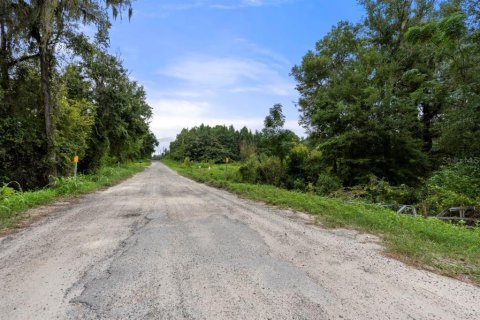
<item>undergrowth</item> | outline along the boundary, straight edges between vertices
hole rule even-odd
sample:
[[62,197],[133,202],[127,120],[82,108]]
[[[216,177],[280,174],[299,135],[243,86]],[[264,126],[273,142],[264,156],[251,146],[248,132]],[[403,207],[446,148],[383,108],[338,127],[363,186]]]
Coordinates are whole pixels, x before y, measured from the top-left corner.
[[76,177],[61,177],[55,178],[52,184],[48,187],[40,190],[32,191],[16,191],[11,187],[11,183],[0,188],[0,232],[15,227],[18,223],[26,218],[25,211],[36,206],[46,204],[58,199],[87,193],[99,188],[107,187],[119,182],[144,169],[150,162],[131,162],[112,167],[105,167],[99,170],[95,174],[83,175],[79,175]]

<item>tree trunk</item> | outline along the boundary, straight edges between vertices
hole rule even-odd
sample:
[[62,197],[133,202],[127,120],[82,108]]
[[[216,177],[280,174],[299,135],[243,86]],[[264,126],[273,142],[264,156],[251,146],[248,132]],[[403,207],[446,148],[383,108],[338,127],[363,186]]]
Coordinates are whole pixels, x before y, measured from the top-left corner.
[[54,140],[53,104],[52,99],[51,73],[52,69],[52,54],[47,44],[43,40],[39,48],[40,58],[41,88],[42,97],[43,97],[46,136],[47,142],[47,149],[48,169],[47,174],[50,180],[58,175],[56,163],[56,154]]
[[54,136],[55,128],[53,118],[53,112],[52,83],[53,61],[54,54],[52,44],[50,43],[52,36],[53,21],[55,9],[58,4],[57,0],[43,0],[38,3],[39,9],[39,19],[32,29],[32,35],[36,40],[38,45],[40,62],[40,70],[41,92],[43,100],[43,105],[45,121],[45,129],[47,146],[46,147],[47,167],[46,174],[50,181],[58,175]]
[[4,109],[5,115],[7,115],[9,110],[11,106],[10,86],[9,67],[9,54],[8,37],[4,19],[3,16],[0,21],[0,74],[0,87],[3,91],[3,95]]

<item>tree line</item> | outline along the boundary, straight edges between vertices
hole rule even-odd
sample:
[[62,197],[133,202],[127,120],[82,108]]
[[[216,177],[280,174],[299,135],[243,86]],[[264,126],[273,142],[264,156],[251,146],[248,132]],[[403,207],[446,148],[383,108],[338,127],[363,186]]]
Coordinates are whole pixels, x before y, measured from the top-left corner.
[[232,126],[226,126],[218,125],[213,127],[202,124],[200,126],[189,129],[183,129],[177,136],[175,140],[170,143],[169,149],[164,155],[169,157],[177,161],[182,161],[186,159],[190,161],[220,163],[224,163],[227,159],[235,161],[244,161],[253,155],[260,154],[264,154],[268,156],[277,156],[282,159],[285,159],[292,145],[300,140],[298,136],[293,132],[283,128],[285,118],[282,112],[282,105],[276,104],[271,110],[270,115],[265,118],[265,128],[261,131],[257,131],[253,132],[246,127],[237,130]]
[[[146,95],[142,86],[131,80],[120,59],[108,53],[110,17],[132,16],[132,9],[130,0],[1,0],[0,5],[0,183],[16,181],[24,188],[34,188],[44,186],[55,176],[71,174],[72,157],[77,154],[80,158],[80,171],[93,171],[108,163],[149,157],[158,143],[148,127],[148,122],[152,114],[151,108],[146,102]],[[88,36],[82,31],[88,28],[96,30],[94,36]]]
[[[435,212],[447,206],[480,204],[480,2],[472,0],[359,0],[366,13],[360,22],[341,21],[316,43],[315,49],[306,53],[300,64],[291,69],[300,97],[298,104],[300,120],[308,135],[305,139],[291,139],[284,135],[281,108],[274,106],[265,120],[265,129],[253,135],[251,150],[255,150],[240,169],[242,181],[267,183],[321,194],[355,198],[365,198],[377,202],[417,203],[424,208],[424,212]],[[171,146],[171,153],[176,152],[181,134]],[[232,158],[240,159],[238,140]],[[209,158],[207,153],[194,157],[199,160]],[[271,170],[270,178],[266,178],[264,170]]]

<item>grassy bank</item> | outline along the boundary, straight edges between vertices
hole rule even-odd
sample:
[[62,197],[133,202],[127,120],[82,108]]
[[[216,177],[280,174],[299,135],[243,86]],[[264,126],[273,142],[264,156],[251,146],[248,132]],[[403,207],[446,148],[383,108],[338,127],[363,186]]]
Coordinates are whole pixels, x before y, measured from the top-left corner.
[[18,192],[11,194],[4,192],[0,196],[0,232],[4,231],[15,226],[27,217],[24,213],[27,209],[52,202],[59,199],[84,194],[103,187],[107,187],[119,182],[142,170],[150,163],[146,161],[144,162],[134,162],[122,164],[118,166],[104,167],[94,174],[88,175],[80,175],[76,177],[71,177],[57,178],[51,187],[35,191]]
[[377,235],[383,240],[387,253],[407,263],[453,277],[470,280],[480,286],[480,228],[470,229],[452,225],[433,219],[418,218],[397,214],[392,211],[371,204],[361,203],[344,203],[343,200],[286,190],[271,186],[240,183],[236,171],[238,167],[234,165],[229,165],[227,171],[227,179],[225,179],[225,165],[215,165],[210,169],[196,165],[187,166],[168,160],[163,160],[165,164],[183,175],[204,183],[231,191],[243,197],[282,207],[313,214],[324,226],[333,227],[345,227]]

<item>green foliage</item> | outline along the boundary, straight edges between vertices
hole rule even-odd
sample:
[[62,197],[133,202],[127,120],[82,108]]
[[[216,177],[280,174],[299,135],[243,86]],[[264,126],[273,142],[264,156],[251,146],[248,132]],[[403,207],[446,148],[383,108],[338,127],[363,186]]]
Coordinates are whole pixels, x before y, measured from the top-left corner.
[[15,189],[11,187],[8,187],[8,185],[5,185],[0,188],[0,201],[15,194]]
[[[92,81],[95,89],[93,99],[96,104],[95,110],[96,114],[92,132],[82,168],[98,168],[105,164],[132,160],[141,158],[152,149],[153,145],[157,143],[148,128],[148,121],[152,115],[151,107],[146,103],[146,94],[143,88],[129,79],[128,73],[117,58],[102,52],[97,51],[94,55],[83,64],[84,71]],[[151,145],[145,145],[145,141],[149,141]]]
[[319,149],[315,148],[315,149],[309,151],[308,157],[305,160],[304,166],[305,176],[306,180],[311,182],[315,184],[319,174],[323,172],[327,172],[331,171],[325,163],[322,153]]
[[445,166],[436,172],[428,179],[427,184],[429,186],[439,186],[455,192],[463,194],[471,198],[479,197],[480,193],[480,164],[466,164],[458,163],[449,166]]
[[368,196],[368,200],[374,203],[399,204],[413,204],[417,202],[417,195],[414,188],[409,187],[404,184],[397,186],[392,186],[386,181],[382,179],[372,176],[369,183],[364,188]]
[[431,214],[437,214],[450,207],[471,205],[480,206],[480,166],[473,164],[469,164],[457,163],[452,165],[443,167],[432,175],[427,181],[426,186],[426,194],[423,203],[426,213]]
[[57,199],[86,193],[98,188],[109,186],[122,180],[144,169],[150,163],[146,162],[131,162],[113,167],[105,167],[94,174],[88,175],[80,175],[76,177],[59,177],[55,178],[50,187],[34,191],[12,192],[12,188],[5,186],[0,189],[0,231],[13,227],[22,220],[29,217],[24,215],[25,210],[43,204],[49,203]]
[[185,157],[183,161],[183,165],[187,167],[191,167],[192,165],[191,159],[189,157]]
[[442,115],[431,126],[439,133],[434,147],[439,153],[460,157],[471,157],[480,154],[480,128],[478,124],[480,120],[480,92],[478,86],[479,80],[480,44],[476,38],[479,33],[478,24],[469,25],[468,21],[479,16],[467,6],[459,6],[453,3],[444,4],[441,19],[433,19],[425,24],[411,27],[406,34],[407,41],[415,45],[429,48],[429,54],[424,58],[431,62],[423,68],[422,78],[412,95],[419,103],[435,105],[435,114]]
[[247,160],[247,161],[242,164],[239,169],[239,173],[241,178],[241,181],[248,183],[257,183],[259,179],[258,176],[258,172],[260,165],[260,163],[255,155],[251,155]]
[[467,196],[448,189],[448,188],[441,187],[434,185],[428,187],[428,189],[425,200],[422,203],[426,214],[436,215],[447,209],[451,207],[462,206],[476,205],[478,206],[480,202],[477,200],[472,199]]
[[[47,185],[55,176],[72,174],[72,158],[75,154],[80,156],[80,171],[93,172],[105,164],[149,157],[158,143],[148,127],[148,122],[151,116],[151,108],[147,105],[143,88],[129,78],[128,73],[118,59],[108,54],[108,29],[110,25],[107,12],[107,5],[118,13],[131,5],[129,0],[112,1],[86,1],[80,5],[75,1],[52,2],[48,1],[3,1],[0,7],[0,22],[2,31],[0,35],[0,165],[0,183],[16,180],[25,189],[35,189]],[[81,23],[97,28],[97,34],[93,43],[90,38],[81,33]],[[59,63],[59,56],[72,64]],[[60,47],[69,49],[61,53],[56,49]]]
[[340,179],[332,174],[323,173],[318,176],[318,178],[316,182],[316,194],[325,196],[329,195],[333,192],[341,188],[342,186]]
[[296,143],[291,149],[288,154],[287,163],[287,171],[290,176],[297,177],[301,176],[301,177],[305,176],[306,167],[305,169],[307,160],[309,156],[309,150],[305,145],[300,143]]
[[170,148],[168,156],[175,160],[180,161],[187,156],[194,161],[206,161],[211,160],[217,163],[223,163],[226,157],[236,161],[251,155],[255,152],[254,135],[246,128],[242,128],[239,132],[232,127],[220,126],[212,127],[203,125],[189,129],[183,129],[181,133],[177,135],[176,139],[170,143]]
[[[18,67],[17,72],[11,82],[12,87],[0,102],[0,183],[7,183],[11,181],[17,181],[24,190],[47,184],[48,178],[45,174],[47,163],[45,155],[46,144],[43,123],[43,112],[41,108],[41,96],[38,89],[40,85],[39,74],[30,65]],[[13,107],[10,100],[15,101],[15,107]]]
[[88,146],[88,140],[91,134],[91,130],[95,120],[95,109],[94,105],[85,99],[81,100],[74,100],[63,97],[59,102],[56,111],[55,119],[57,126],[55,141],[58,152],[58,165],[63,175],[69,175],[73,170],[73,164],[72,159],[74,155],[78,155],[82,161]]
[[257,168],[257,172],[258,180],[261,183],[268,184],[276,186],[280,186],[281,181],[285,174],[285,171],[280,158],[271,156],[273,157],[262,156],[260,158],[260,162]]
[[320,148],[324,161],[342,181],[345,186],[368,183],[371,175],[384,179],[393,185],[407,184],[412,186],[418,184],[437,166],[442,155],[473,157],[480,154],[480,107],[479,87],[480,43],[476,39],[479,24],[472,23],[478,15],[472,7],[452,1],[444,1],[440,7],[433,1],[420,1],[406,2],[361,0],[366,12],[365,20],[358,24],[341,22],[316,44],[316,51],[309,51],[304,57],[300,65],[292,68],[300,96],[299,104],[302,124],[312,132],[310,138]]
[[276,104],[269,110],[269,114],[264,121],[264,127],[260,135],[259,133],[260,150],[267,155],[278,157],[281,161],[283,163],[292,147],[300,140],[292,131],[283,128],[285,121],[285,117],[282,110],[283,106],[280,104]]

